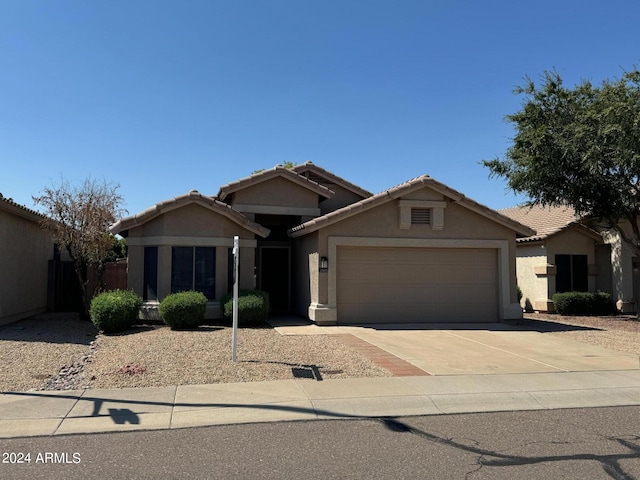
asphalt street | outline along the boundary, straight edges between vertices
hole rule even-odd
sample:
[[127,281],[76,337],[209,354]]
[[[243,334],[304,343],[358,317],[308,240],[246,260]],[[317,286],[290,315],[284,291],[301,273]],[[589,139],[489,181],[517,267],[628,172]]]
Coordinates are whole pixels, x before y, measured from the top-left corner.
[[0,440],[0,478],[7,479],[214,479],[219,478],[260,479],[426,479],[597,479],[602,478],[625,479],[640,478],[640,407],[621,407],[445,415],[354,420],[311,421],[234,425],[172,430],[37,437]]

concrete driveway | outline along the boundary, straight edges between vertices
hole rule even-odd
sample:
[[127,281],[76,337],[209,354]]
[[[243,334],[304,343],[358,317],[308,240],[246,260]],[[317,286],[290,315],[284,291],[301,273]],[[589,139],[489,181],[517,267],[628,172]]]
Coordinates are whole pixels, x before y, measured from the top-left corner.
[[292,319],[279,319],[273,321],[274,328],[284,335],[350,334],[402,359],[432,375],[495,374],[612,370],[636,370],[640,368],[640,361],[637,355],[618,352],[581,342],[575,341],[520,327],[497,323],[485,324],[419,324],[321,327]]

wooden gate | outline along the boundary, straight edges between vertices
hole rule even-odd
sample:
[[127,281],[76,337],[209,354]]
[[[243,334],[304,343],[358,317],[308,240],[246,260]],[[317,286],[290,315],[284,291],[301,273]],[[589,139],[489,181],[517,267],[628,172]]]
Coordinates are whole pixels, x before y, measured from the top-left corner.
[[[50,260],[48,267],[48,288],[47,307],[49,311],[80,311],[82,306],[79,284],[71,261]],[[106,263],[100,291],[106,291],[118,289],[127,289],[127,259],[122,259],[115,262]],[[88,272],[88,291],[93,293],[98,282],[96,268],[90,268]]]

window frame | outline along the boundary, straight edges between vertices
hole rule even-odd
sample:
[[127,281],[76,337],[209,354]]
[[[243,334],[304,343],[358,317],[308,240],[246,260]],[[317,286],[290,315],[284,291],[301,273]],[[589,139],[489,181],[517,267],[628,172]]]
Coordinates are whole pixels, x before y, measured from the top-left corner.
[[158,246],[145,246],[144,248],[143,285],[143,301],[158,301],[157,289],[158,285]]
[[[207,300],[212,301],[216,299],[216,247],[180,246],[172,246],[171,255],[171,282],[170,289],[171,293],[175,293],[187,290],[193,290],[203,293],[207,298]],[[182,259],[177,255],[181,252]],[[188,258],[188,262],[186,253],[189,250]]]
[[556,293],[575,292],[588,292],[588,255],[584,254],[556,254],[554,259],[556,268]]

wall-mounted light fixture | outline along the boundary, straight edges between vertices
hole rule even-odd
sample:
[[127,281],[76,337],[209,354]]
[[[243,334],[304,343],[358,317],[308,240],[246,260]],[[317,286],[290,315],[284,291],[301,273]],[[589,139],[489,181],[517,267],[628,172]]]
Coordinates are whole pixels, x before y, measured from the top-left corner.
[[320,258],[320,262],[319,271],[322,272],[327,272],[328,270],[328,258],[325,256],[321,256]]

